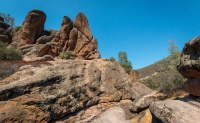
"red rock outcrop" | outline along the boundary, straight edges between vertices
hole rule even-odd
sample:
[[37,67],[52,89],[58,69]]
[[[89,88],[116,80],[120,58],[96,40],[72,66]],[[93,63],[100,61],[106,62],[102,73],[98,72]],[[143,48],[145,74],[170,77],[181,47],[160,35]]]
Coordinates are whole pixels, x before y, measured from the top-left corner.
[[69,17],[65,16],[64,16],[60,31],[57,33],[52,42],[53,42],[50,48],[46,48],[50,46],[45,46],[39,51],[37,56],[41,57],[42,56],[48,54],[54,56],[58,56],[60,52],[64,52],[68,51],[76,55],[76,59],[88,60],[101,58],[100,57],[100,54],[98,50],[97,38],[93,38],[91,31],[89,27],[88,21],[86,17],[83,13],[79,13],[76,18],[74,22],[74,26],[73,28],[73,24]]
[[18,48],[24,45],[29,44],[34,44],[41,34],[43,32],[44,28],[44,24],[46,20],[46,15],[43,11],[37,10],[33,10],[29,12],[26,17],[23,23],[22,22],[22,26],[18,32],[16,33],[15,34],[12,40],[12,42],[9,46],[9,47],[14,48]]
[[200,58],[199,60],[200,54],[200,36],[199,36],[195,38],[186,43],[183,49],[181,57],[180,62],[177,67],[178,70],[182,76],[188,79],[184,85],[184,90],[196,96],[200,96],[200,77]]
[[138,74],[137,70],[131,69],[130,74],[129,72],[129,76],[132,82],[138,82],[139,78],[139,72]]
[[[88,123],[95,119],[99,115],[113,106],[117,105],[123,113],[123,121],[129,120],[132,116],[131,110],[132,111],[142,110],[148,106],[151,101],[147,101],[146,95],[153,92],[152,90],[138,82],[132,83],[127,74],[117,62],[113,62],[100,60],[59,60],[55,62],[49,62],[54,64],[54,66],[32,67],[31,66],[25,67],[13,75],[20,78],[4,83],[0,82],[0,122],[60,122],[75,123],[79,122]],[[112,116],[121,117],[116,111]],[[145,99],[144,103],[140,102]],[[133,105],[135,100],[135,106]],[[144,96],[141,100],[140,98]],[[102,120],[98,118],[97,120]]]

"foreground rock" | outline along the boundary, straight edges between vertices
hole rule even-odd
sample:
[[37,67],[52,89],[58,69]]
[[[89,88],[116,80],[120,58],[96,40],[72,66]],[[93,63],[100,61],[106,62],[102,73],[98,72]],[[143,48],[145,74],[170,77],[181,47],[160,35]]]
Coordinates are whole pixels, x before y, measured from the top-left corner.
[[[123,121],[128,121],[131,119],[133,110],[147,107],[146,103],[141,103],[140,98],[153,92],[152,90],[137,82],[133,83],[120,65],[116,62],[97,60],[84,61],[82,60],[68,60],[66,61],[60,60],[49,62],[54,64],[54,66],[48,66],[40,68],[34,68],[31,66],[25,69],[19,69],[21,70],[12,76],[19,76],[18,80],[14,80],[6,83],[0,83],[0,122],[71,122],[69,123],[82,122],[86,123],[96,119],[99,121],[97,117],[99,115],[106,116],[106,114],[112,106],[119,106],[119,111],[119,117],[117,112],[111,113],[110,115],[115,115],[115,118],[119,118]],[[135,109],[133,100],[138,102]],[[152,101],[145,101],[148,103]],[[105,117],[106,120],[109,117]],[[105,114],[101,113],[105,112]]]
[[153,115],[153,123],[200,123],[199,119],[200,115],[200,108],[195,105],[192,105],[188,103],[182,101],[176,100],[167,100],[163,101],[159,101],[152,104],[151,103],[150,110]]
[[11,48],[18,48],[27,44],[34,44],[44,30],[44,24],[46,20],[46,15],[43,11],[37,10],[33,10],[29,12],[26,17],[22,25],[22,26],[18,32],[16,33],[15,34],[12,40],[12,43],[8,46]]
[[103,113],[97,118],[90,123],[133,123],[130,121],[126,120],[126,118],[125,111],[120,107],[115,107],[117,106],[113,107],[112,107]]
[[200,47],[200,36],[199,36],[195,38],[186,43],[183,49],[179,65],[177,67],[178,71],[182,74],[182,76],[188,79],[184,86],[184,90],[196,96],[200,96],[200,80],[200,58],[199,60],[200,54],[199,55]]
[[60,53],[61,52],[70,52],[76,56],[76,59],[89,60],[95,59],[99,59],[100,58],[100,54],[98,50],[97,38],[93,38],[91,31],[89,27],[88,21],[86,17],[83,13],[79,13],[76,17],[73,28],[73,24],[70,18],[66,16],[64,16],[63,21],[61,25],[60,31],[57,33],[52,42],[54,42],[53,43],[49,45],[49,44],[46,45],[39,51],[37,56],[40,57],[47,54],[54,56],[58,56]]

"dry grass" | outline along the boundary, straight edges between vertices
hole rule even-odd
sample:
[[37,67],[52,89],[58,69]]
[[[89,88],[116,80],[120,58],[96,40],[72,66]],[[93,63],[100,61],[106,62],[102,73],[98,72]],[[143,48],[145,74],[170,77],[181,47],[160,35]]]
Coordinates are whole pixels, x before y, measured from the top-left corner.
[[29,61],[21,60],[17,60],[15,61],[0,61],[0,65],[3,64],[7,63],[5,64],[18,65],[20,67],[24,65],[32,65],[34,67],[41,67],[41,65],[53,65],[53,64],[47,61]]
[[19,69],[22,66],[27,65],[31,65],[31,67],[38,67],[49,66],[53,65],[53,64],[47,61],[30,61],[18,60],[16,61],[0,61],[0,72],[1,70],[0,75],[1,75],[0,78],[0,83],[5,83],[10,82],[16,80],[17,80],[21,77],[15,75],[14,73],[16,73]]

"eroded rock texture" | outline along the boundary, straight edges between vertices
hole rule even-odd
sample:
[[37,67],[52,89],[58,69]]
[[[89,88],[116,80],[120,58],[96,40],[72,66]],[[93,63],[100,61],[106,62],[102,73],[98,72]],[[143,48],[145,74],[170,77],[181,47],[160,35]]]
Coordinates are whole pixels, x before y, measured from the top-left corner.
[[12,38],[11,33],[10,35],[11,30],[9,29],[10,25],[9,25],[4,22],[4,18],[0,16],[0,41],[5,42],[3,43],[8,43],[9,44],[11,42]]
[[69,51],[76,55],[76,59],[82,59],[87,60],[96,59],[100,58],[100,54],[98,50],[97,38],[93,38],[91,31],[89,27],[88,21],[86,17],[83,13],[79,13],[76,18],[74,22],[74,26],[73,28],[73,24],[69,17],[65,16],[64,15],[63,21],[61,25],[60,31],[58,32],[53,40],[51,45],[46,45],[38,52],[38,56],[42,56],[48,54],[52,55],[53,56],[58,56],[60,52],[64,52]]
[[191,94],[198,96],[200,96],[200,77],[200,36],[199,36],[195,38],[186,43],[183,49],[181,57],[180,62],[177,67],[178,71],[182,74],[182,76],[188,79],[184,85],[184,90],[190,93]]
[[151,104],[150,109],[150,110],[153,114],[153,123],[200,123],[199,118],[200,116],[199,111],[200,113],[200,108],[198,106],[199,104],[198,102],[198,105],[195,105],[197,102],[192,103],[192,104],[177,100],[167,100],[163,101],[159,101]]
[[[153,92],[151,89],[137,82],[132,83],[128,76],[123,69],[117,62],[113,62],[98,60],[70,60],[62,61],[56,61],[54,66],[48,66],[40,68],[32,68],[31,66],[26,69],[22,69],[12,76],[19,76],[19,79],[4,83],[0,82],[0,122],[59,122],[75,123],[80,122],[85,123],[90,122],[95,119],[99,115],[114,105],[120,108],[113,108],[119,112],[111,113],[110,116],[116,115],[116,119],[122,117],[122,121],[128,121],[132,117],[131,112],[134,110],[145,108],[148,106],[150,101],[144,101],[148,103],[141,103],[141,100],[146,100],[147,98],[143,96]],[[101,115],[106,116],[106,112]],[[104,117],[106,121],[108,117]],[[111,111],[107,111],[108,114]]]
[[23,23],[22,22],[22,26],[18,32],[16,33],[15,34],[12,40],[12,42],[9,46],[9,47],[14,48],[18,48],[27,44],[32,44],[36,43],[36,41],[40,36],[41,34],[44,30],[44,26],[46,19],[46,15],[43,11],[37,10],[33,10],[29,12],[26,17]]

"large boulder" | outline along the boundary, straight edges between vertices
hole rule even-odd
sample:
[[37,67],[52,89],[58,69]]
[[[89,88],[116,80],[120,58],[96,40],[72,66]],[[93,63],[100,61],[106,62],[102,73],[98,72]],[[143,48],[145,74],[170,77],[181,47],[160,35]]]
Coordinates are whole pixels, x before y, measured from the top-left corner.
[[186,43],[183,49],[181,57],[180,62],[177,66],[178,71],[179,71],[182,76],[188,79],[186,83],[184,85],[184,90],[194,95],[199,96],[200,96],[200,80],[200,58],[199,60],[200,54],[200,36],[199,36],[195,38]]
[[33,10],[29,12],[26,17],[23,23],[22,22],[22,26],[18,32],[16,33],[15,34],[12,40],[12,42],[9,46],[9,47],[14,48],[18,48],[24,45],[29,44],[34,44],[36,41],[40,36],[44,29],[44,24],[46,20],[46,15],[43,11],[37,10]]
[[[50,48],[45,48],[45,47],[40,50],[37,56],[40,57],[43,55],[49,54],[53,56],[57,56],[61,53],[59,52],[70,52],[76,56],[76,59],[89,60],[94,59],[98,59],[100,58],[100,54],[98,50],[98,46],[97,39],[93,37],[89,27],[88,21],[86,17],[83,13],[79,13],[76,18],[74,23],[74,27],[73,28],[73,24],[69,17],[65,16],[64,15],[63,21],[61,25],[60,31],[56,34],[52,42],[54,42],[53,43]],[[50,50],[45,50],[48,49]]]
[[199,111],[200,113],[200,108],[196,106],[182,101],[176,100],[166,100],[164,101],[158,101],[154,103],[151,104],[150,109],[150,110],[153,115],[153,123],[200,123],[199,117],[200,117]]
[[[105,120],[110,118],[106,116],[107,112],[111,116],[115,116],[116,120],[120,119],[123,121],[128,121],[131,117],[130,113],[131,111],[133,100],[137,100],[141,97],[153,92],[152,90],[139,83],[134,83],[129,79],[128,75],[118,63],[114,62],[99,60],[58,60],[50,62],[55,66],[45,66],[36,68],[30,67],[27,69],[22,69],[13,75],[18,78],[8,82],[0,82],[0,122],[53,122],[69,122],[71,123],[82,122],[86,123],[96,119],[101,113],[106,112],[105,113],[100,116],[105,116]],[[111,108],[114,105],[120,106],[120,108]],[[138,106],[143,105],[141,102]],[[126,101],[129,105],[125,105]],[[118,111],[114,113],[110,111]],[[105,112],[109,108],[111,109]]]
[[191,78],[195,77],[196,78],[200,78],[200,58],[199,60],[200,54],[200,36],[199,36],[195,38],[186,43],[182,51],[182,53],[179,65],[177,67],[178,71],[186,78]]

